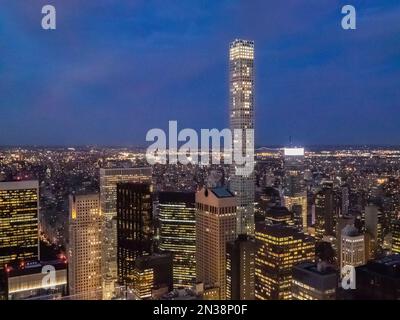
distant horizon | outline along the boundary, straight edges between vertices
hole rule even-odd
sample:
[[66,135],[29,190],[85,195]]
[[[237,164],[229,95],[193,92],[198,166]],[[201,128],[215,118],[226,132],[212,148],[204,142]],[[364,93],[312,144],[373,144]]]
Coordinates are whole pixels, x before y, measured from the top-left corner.
[[398,51],[400,1],[353,0],[352,4],[357,10],[357,29],[345,30],[341,27],[343,1],[314,1],[304,0],[272,2],[262,0],[180,1],[109,1],[51,0],[57,11],[57,30],[42,30],[41,25],[41,1],[4,1],[0,15],[0,41],[3,45],[0,60],[0,112],[2,119],[0,130],[0,145],[145,145],[146,132],[154,128],[166,129],[170,120],[177,120],[179,128],[229,128],[229,44],[237,38],[255,42],[255,141],[284,146],[290,135],[296,145],[352,145],[400,145],[400,89],[400,62]]
[[[270,149],[277,149],[295,147],[302,147],[306,149],[319,148],[357,148],[364,149],[379,148],[400,149],[400,145],[376,144],[369,144],[371,145],[363,144],[324,144],[296,145],[291,145],[287,144],[285,145],[256,145],[255,148],[256,151],[263,148]],[[22,148],[33,149],[48,148],[59,149],[78,148],[80,149],[89,148],[130,149],[147,149],[150,143],[146,146],[130,145],[110,145],[92,144],[70,145],[5,145],[0,145],[0,149]]]

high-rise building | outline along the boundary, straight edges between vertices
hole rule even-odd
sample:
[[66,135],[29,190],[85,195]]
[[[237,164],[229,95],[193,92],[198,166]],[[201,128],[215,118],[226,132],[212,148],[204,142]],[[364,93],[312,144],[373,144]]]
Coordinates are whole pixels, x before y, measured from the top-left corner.
[[[242,148],[243,153],[249,154],[246,150],[252,150],[251,154],[254,154],[254,41],[240,40],[237,39],[230,44],[229,61],[229,72],[230,76],[229,80],[230,100],[230,128],[233,134],[233,144]],[[255,182],[253,173],[248,176],[237,174],[238,165],[233,162],[230,174],[230,190],[234,193],[237,203],[237,234],[245,234],[254,235],[254,212]],[[250,167],[254,167],[254,157],[246,159],[247,163]],[[245,132],[250,132],[252,138],[249,139]]]
[[365,207],[365,230],[368,234],[369,238],[369,242],[368,247],[370,248],[370,252],[368,254],[369,257],[376,257],[377,254],[381,249],[383,245],[383,237],[384,239],[382,222],[383,218],[382,211],[376,205],[370,204]]
[[[294,211],[294,206],[301,207],[301,219],[296,219],[300,225],[296,226],[306,231],[307,225],[307,195],[304,178],[304,148],[284,148],[284,204],[289,210]],[[296,211],[299,211],[298,207]]]
[[325,265],[322,262],[317,265],[313,263],[304,263],[294,266],[293,270],[292,291],[292,296],[293,300],[336,300],[336,295],[338,280],[338,273],[331,267]]
[[226,296],[228,300],[254,300],[254,281],[255,271],[254,267],[255,259],[255,241],[246,235],[239,235],[237,239],[227,243],[227,260],[226,264],[227,272],[227,292]]
[[152,174],[152,167],[137,167],[133,168],[100,168],[100,196],[103,221],[102,258],[102,271],[103,281],[102,285],[103,289],[103,299],[112,299],[115,285],[117,281],[117,230],[116,221],[117,211],[116,207],[117,197],[117,184],[124,182],[133,182],[137,183],[144,182],[151,182]]
[[352,225],[348,225],[341,231],[340,262],[340,266],[341,270],[345,265],[356,267],[362,265],[366,263],[365,242],[365,238],[363,234],[360,234],[356,228]]
[[151,254],[153,250],[153,243],[154,229],[152,209],[152,189],[151,184],[145,183],[119,183],[117,186],[117,264],[118,282],[123,285],[131,285],[134,280],[134,273],[135,261],[138,257]]
[[160,251],[168,251],[173,253],[173,275],[175,288],[184,287],[192,287],[196,282],[196,221],[195,192],[160,192],[158,197],[159,203],[159,220],[160,224],[159,247]]
[[393,222],[392,227],[392,252],[400,254],[400,220],[396,220],[398,221]]
[[39,191],[38,181],[20,181],[18,182],[0,182],[0,270],[6,265],[15,262],[37,261],[39,257],[38,211]]
[[203,282],[207,286],[211,286],[215,288],[219,288],[219,296],[221,300],[226,300],[226,248],[227,242],[234,240],[236,236],[236,203],[235,196],[227,188],[214,188],[210,189],[204,188],[196,193],[196,246],[196,271],[197,281]]
[[349,187],[348,185],[343,185],[341,189],[342,193],[341,200],[341,214],[344,215],[348,215],[349,211],[350,202]]
[[335,234],[336,217],[334,211],[334,207],[333,190],[330,188],[324,188],[316,194],[315,199],[315,235],[318,240],[320,240],[325,236],[334,236]]
[[[347,226],[354,226],[356,221],[355,222],[355,217],[350,215],[346,215],[348,216],[341,216],[337,218],[335,230],[336,235],[334,238],[332,237],[333,242],[332,243],[335,250],[336,256],[336,264],[339,268],[340,267],[340,263],[341,247],[342,243],[341,241],[341,237],[343,229]],[[329,236],[328,238],[325,239],[329,239]]]
[[75,194],[69,196],[69,232],[68,255],[68,264],[69,262],[68,272],[69,294],[81,300],[102,299],[101,254],[102,224],[102,219],[100,205],[100,198],[99,194]]
[[135,295],[140,299],[147,299],[151,298],[153,289],[164,288],[166,292],[172,292],[173,286],[172,253],[162,253],[164,254],[155,253],[151,255],[141,256],[136,259],[133,274],[133,284],[132,289]]
[[255,271],[255,298],[261,300],[290,300],[292,296],[291,292],[292,280],[292,269],[295,264],[314,260],[315,254],[315,243],[313,238],[304,234],[295,228],[281,225],[268,225],[265,223],[258,223],[256,226],[256,248]]

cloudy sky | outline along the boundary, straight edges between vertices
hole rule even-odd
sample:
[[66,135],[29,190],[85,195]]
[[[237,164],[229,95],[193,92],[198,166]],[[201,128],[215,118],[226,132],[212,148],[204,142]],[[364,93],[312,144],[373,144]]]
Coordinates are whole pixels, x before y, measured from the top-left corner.
[[[290,135],[297,144],[311,145],[318,144],[400,144],[400,2],[396,0],[279,0],[217,0],[157,0],[0,0],[0,145],[26,144],[65,145],[95,144],[102,145],[147,145],[145,138],[148,129],[166,128],[169,120],[177,120],[180,128],[225,128],[228,124],[228,43],[236,38],[253,39],[256,45],[256,144],[261,145],[286,144]],[[46,4],[54,4],[57,10],[57,31],[41,30],[41,7]],[[350,3],[357,8],[357,30],[342,30],[341,25],[341,7]]]

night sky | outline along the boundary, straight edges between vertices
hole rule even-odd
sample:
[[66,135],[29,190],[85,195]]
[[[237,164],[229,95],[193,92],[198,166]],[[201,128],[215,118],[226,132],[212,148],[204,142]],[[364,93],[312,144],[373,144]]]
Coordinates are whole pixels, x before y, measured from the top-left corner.
[[[256,48],[256,145],[279,145],[287,143],[291,135],[296,144],[312,145],[355,144],[400,144],[400,0],[307,0],[251,1],[220,0],[198,1],[142,0],[0,0],[0,145],[81,145],[86,144],[109,145],[150,145],[145,140],[146,132],[152,128],[166,128],[169,120],[177,120],[179,128],[224,128],[228,126],[228,43],[236,38],[254,39]],[[41,7],[46,4],[54,4],[57,10],[57,31],[46,31],[41,28]],[[341,7],[350,3],[357,8],[357,30],[344,31],[341,27]]]

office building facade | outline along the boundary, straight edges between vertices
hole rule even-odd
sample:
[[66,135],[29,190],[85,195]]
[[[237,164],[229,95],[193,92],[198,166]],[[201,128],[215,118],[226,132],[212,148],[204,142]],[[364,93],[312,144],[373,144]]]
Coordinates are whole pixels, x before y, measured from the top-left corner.
[[257,223],[256,228],[255,286],[255,298],[259,300],[290,300],[292,297],[291,289],[292,283],[292,269],[294,265],[304,262],[313,261],[315,256],[315,243],[314,238],[307,236],[295,228],[281,225],[268,225],[265,223]]
[[195,192],[160,192],[158,196],[159,205],[159,220],[160,224],[159,247],[161,251],[173,253],[173,268],[174,288],[185,287],[192,287],[196,281],[196,221]]
[[221,300],[226,300],[226,248],[227,242],[234,240],[236,236],[236,203],[235,196],[228,190],[224,188],[216,188],[210,189],[204,188],[196,193],[196,246],[196,275],[197,281],[202,282],[208,287],[219,288],[219,296]]
[[294,266],[293,270],[292,289],[292,300],[336,300],[336,296],[338,280],[338,275],[337,271],[322,262],[318,264],[312,263],[304,263]]
[[68,261],[69,265],[68,272],[69,294],[81,300],[102,299],[101,249],[102,231],[102,220],[99,194],[75,194],[69,196],[69,228]]
[[134,274],[135,260],[139,257],[145,255],[150,255],[153,251],[153,245],[154,227],[152,207],[152,186],[148,183],[119,183],[117,186],[117,271],[119,284],[124,285],[131,285],[134,280]]
[[133,182],[137,183],[144,182],[148,183],[151,182],[152,174],[152,167],[136,167],[134,168],[100,168],[100,194],[101,208],[103,220],[102,233],[103,231],[102,252],[102,266],[103,288],[103,299],[111,299],[113,296],[115,284],[117,281],[117,224],[116,220],[117,212],[117,184],[125,182]]
[[17,261],[23,263],[29,261],[37,261],[39,258],[39,233],[38,229],[39,189],[38,181],[17,181],[15,182],[0,182],[0,270],[6,265]]

